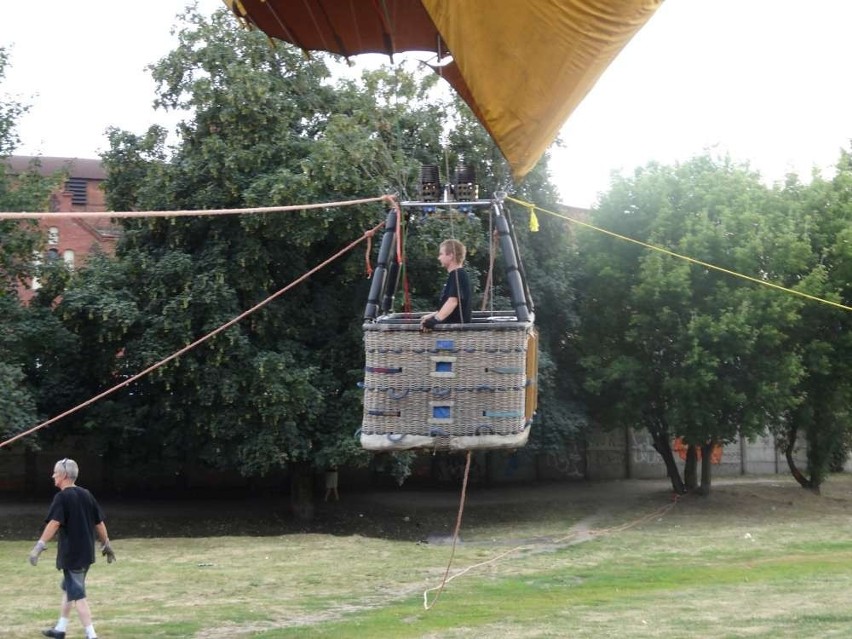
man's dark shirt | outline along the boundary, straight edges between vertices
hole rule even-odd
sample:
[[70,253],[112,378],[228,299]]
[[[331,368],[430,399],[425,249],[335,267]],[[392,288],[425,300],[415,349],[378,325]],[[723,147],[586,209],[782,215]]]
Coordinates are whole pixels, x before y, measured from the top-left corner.
[[92,494],[82,487],[72,486],[58,492],[54,498],[45,521],[55,520],[60,523],[56,561],[57,569],[77,570],[88,568],[95,560],[94,544],[95,540],[95,526],[104,520],[103,512]]
[[439,309],[451,297],[455,297],[459,300],[459,304],[448,317],[443,319],[443,323],[470,323],[472,318],[471,295],[471,287],[469,278],[467,272],[462,268],[458,268],[448,273],[448,277],[441,295]]

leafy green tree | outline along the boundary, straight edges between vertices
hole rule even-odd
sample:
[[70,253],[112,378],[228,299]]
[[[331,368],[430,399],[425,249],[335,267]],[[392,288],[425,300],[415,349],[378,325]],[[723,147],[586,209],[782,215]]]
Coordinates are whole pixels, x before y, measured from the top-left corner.
[[[408,99],[415,103],[425,87],[402,73],[384,70],[367,76],[367,90],[350,82],[332,91],[325,63],[286,46],[271,49],[262,34],[239,31],[223,12],[206,21],[192,11],[185,16],[178,48],[153,67],[161,107],[192,110],[192,117],[180,125],[178,146],[168,149],[162,129],[152,128],[143,137],[116,130],[110,132],[111,150],[106,154],[108,203],[112,209],[157,209],[236,208],[346,199],[354,195],[409,189],[417,168],[416,158],[400,162],[406,145],[419,146],[418,136],[440,131],[429,109],[402,108]],[[361,335],[359,323],[368,286],[361,253],[336,262],[247,320],[139,382],[113,403],[102,404],[120,429],[106,434],[104,443],[118,455],[132,449],[134,463],[156,460],[181,476],[189,466],[200,463],[238,469],[251,477],[279,468],[290,468],[298,507],[308,516],[309,500],[302,499],[314,469],[367,460],[353,436],[360,422]],[[128,223],[114,263],[99,262],[84,270],[78,286],[65,295],[61,312],[94,356],[84,374],[92,390],[159,360],[233,317],[299,277],[384,218],[382,207],[377,206],[272,215],[159,219]],[[94,328],[87,321],[93,316],[102,319]]]
[[[135,385],[121,401],[124,427],[119,442],[131,444],[137,461],[156,458],[173,467],[179,478],[195,463],[236,469],[251,477],[284,467],[294,470],[295,488],[304,489],[312,465],[337,465],[360,454],[354,443],[357,357],[353,317],[359,317],[365,289],[362,257],[352,256],[313,276],[306,284]],[[270,48],[263,34],[239,31],[223,11],[207,21],[191,11],[185,15],[178,48],[153,67],[161,107],[192,110],[192,118],[180,124],[178,146],[167,150],[163,131],[153,128],[141,138],[119,130],[110,132],[111,149],[103,158],[109,173],[106,192],[111,207],[145,209],[236,208],[342,199],[341,192],[382,192],[367,172],[354,171],[349,184],[339,181],[347,158],[321,156],[336,147],[341,153],[357,151],[343,126],[336,141],[323,141],[338,97],[324,82],[329,73],[322,60],[308,60],[292,47]],[[154,219],[127,224],[111,282],[92,270],[90,288],[104,288],[107,294],[98,299],[69,292],[63,305],[79,331],[89,313],[111,318],[90,341],[101,345],[100,369],[92,372],[92,379],[104,383],[112,370],[137,371],[175,351],[287,285],[374,225],[375,207],[272,215]]]
[[[11,154],[17,146],[19,139],[16,130],[18,120],[29,108],[4,93],[3,100],[0,104],[0,157],[4,158]],[[6,71],[9,64],[9,53],[5,47],[0,46],[0,82],[5,81]]]
[[[761,434],[795,404],[792,390],[801,377],[800,357],[786,332],[797,320],[798,301],[701,265],[690,264],[633,243],[585,231],[580,241],[586,275],[582,305],[582,363],[587,372],[586,383],[598,418],[605,427],[619,425],[648,430],[676,491],[694,488],[694,474],[689,467],[685,484],[672,454],[671,443],[677,436],[703,452],[701,488],[706,495],[710,490],[710,452],[714,446]],[[728,269],[772,281],[782,281],[799,267],[809,251],[789,220],[780,215],[775,197],[748,168],[703,156],[673,167],[652,165],[638,170],[632,178],[617,178],[595,214],[594,223],[611,231]],[[687,459],[696,460],[695,450]]]
[[[32,256],[43,246],[43,239],[34,220],[0,220],[0,358],[0,437],[7,437],[34,425],[37,421],[39,392],[38,385],[27,373],[32,371],[44,344],[50,341],[53,335],[49,313],[37,307],[27,308],[20,306],[17,289],[35,275],[41,275],[48,286],[52,279],[50,269],[40,273]],[[0,95],[0,210],[8,212],[47,210],[49,196],[58,180],[40,176],[37,161],[20,175],[11,175],[6,160],[20,142],[16,130],[18,119],[29,110],[27,106],[10,97]],[[0,46],[0,87],[4,79],[9,59],[7,51]]]
[[[285,44],[271,48],[264,35],[238,30],[223,11],[206,20],[191,10],[184,16],[177,49],[153,66],[160,107],[187,111],[176,146],[168,147],[164,130],[154,127],[141,136],[113,129],[104,162],[108,171],[106,191],[109,208],[148,210],[251,207],[340,200],[366,194],[399,193],[402,198],[418,196],[420,163],[435,163],[454,107],[426,99],[436,79],[386,67],[365,74],[361,80],[331,83],[323,56],[310,58]],[[291,473],[296,513],[310,517],[309,487],[313,471],[344,464],[368,462],[354,437],[361,419],[362,336],[360,323],[368,288],[361,251],[335,262],[260,311],[87,412],[86,421],[100,421],[101,447],[118,461],[170,469],[180,477],[197,463],[236,469],[250,477],[286,467]],[[170,354],[292,282],[386,217],[379,205],[321,211],[220,217],[156,218],[128,222],[115,259],[94,260],[65,294],[58,311],[90,357],[80,363],[80,375],[91,392],[121,380]],[[443,277],[434,256],[439,242],[451,232],[469,244],[474,272],[485,273],[488,241],[484,222],[452,217],[412,225],[406,239],[413,308],[432,308]],[[554,301],[565,289],[553,265],[564,262],[556,234],[548,245],[541,235],[530,240],[550,262],[530,269],[543,281],[552,278]],[[497,151],[478,134],[477,146],[460,139],[453,152],[493,158]],[[396,469],[404,474],[410,456],[398,456]],[[546,185],[541,175],[529,184]]]
[[[35,204],[44,205],[37,201],[38,192],[33,187],[32,176],[28,174],[13,182],[6,160],[16,147],[19,141],[16,129],[19,118],[26,113],[28,107],[6,95],[0,95],[0,160],[0,211],[23,211]],[[0,301],[15,296],[18,285],[32,274],[33,254],[39,246],[39,238],[35,223],[31,221],[0,220],[0,285]],[[0,46],[0,87],[5,77],[6,69],[9,63],[9,57],[6,50]]]
[[[804,373],[794,392],[799,400],[774,430],[780,447],[784,452],[792,474],[803,487],[817,492],[834,464],[841,467],[849,454],[848,442],[852,426],[852,367],[852,316],[848,311],[815,302],[806,302],[802,307],[800,320],[790,329],[791,337],[801,348]],[[828,182],[817,176],[805,187],[792,175],[784,188],[783,195],[792,213],[799,222],[803,237],[807,238],[810,250],[806,262],[789,284],[804,293],[847,306],[852,306],[852,180],[852,156],[845,150],[840,156],[835,177]],[[807,447],[807,469],[797,468],[793,454],[801,434]]]

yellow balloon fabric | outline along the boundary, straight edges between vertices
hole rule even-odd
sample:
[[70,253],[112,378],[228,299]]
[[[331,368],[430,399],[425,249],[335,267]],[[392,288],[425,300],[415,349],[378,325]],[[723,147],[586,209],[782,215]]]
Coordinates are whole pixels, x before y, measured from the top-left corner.
[[660,5],[663,0],[467,0],[461,1],[421,0],[451,53],[459,73],[467,86],[478,116],[512,167],[515,179],[519,180],[533,167],[554,139],[567,118],[579,104],[615,57]]

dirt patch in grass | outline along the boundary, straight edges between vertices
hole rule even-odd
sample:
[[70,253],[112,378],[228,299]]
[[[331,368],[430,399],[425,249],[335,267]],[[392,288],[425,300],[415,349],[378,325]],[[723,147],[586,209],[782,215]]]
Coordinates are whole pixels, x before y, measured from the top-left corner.
[[[721,515],[748,520],[765,516],[779,517],[785,513],[844,514],[852,507],[852,477],[843,474],[832,477],[823,487],[821,496],[802,489],[789,476],[717,478],[710,498],[690,495],[676,499],[667,480],[635,480],[592,482],[530,484],[492,487],[470,487],[464,508],[461,535],[462,543],[507,545],[534,541],[542,544],[571,530],[579,542],[614,523],[623,524],[626,510],[647,514],[675,500],[679,503],[672,516],[713,519]],[[315,518],[309,522],[298,521],[292,516],[287,495],[208,493],[202,496],[153,495],[144,499],[101,499],[112,537],[118,538],[216,537],[221,536],[273,536],[310,533],[365,537],[436,544],[451,542],[459,504],[458,491],[403,488],[343,493],[339,502],[317,502]],[[0,540],[32,540],[42,529],[49,501],[4,495],[0,496]],[[515,533],[509,539],[504,535],[508,523]],[[500,536],[490,535],[491,530],[500,530]]]
[[[336,502],[317,502],[315,518],[310,522],[299,522],[292,516],[287,495],[218,493],[212,492],[199,496],[152,495],[144,499],[101,498],[111,536],[118,538],[261,536],[313,533],[439,543],[443,539],[451,539],[459,506],[459,491],[411,489],[404,486],[400,488],[344,493]],[[624,503],[657,502],[671,492],[667,481],[653,480],[532,484],[483,488],[470,486],[464,511],[463,530],[475,534],[509,522],[518,522],[518,540],[526,533],[533,534],[549,521],[563,529],[575,519],[587,518],[587,528],[593,526],[602,514],[619,510]],[[50,499],[33,500],[22,496],[0,496],[0,540],[31,539],[40,532]],[[571,514],[569,522],[563,519],[566,513]]]
[[[300,523],[292,516],[287,495],[208,493],[202,496],[152,495],[145,499],[101,499],[113,538],[215,537],[220,536],[271,536],[308,533],[366,537],[437,544],[451,541],[459,505],[459,492],[452,490],[428,490],[404,487],[392,489],[343,493],[339,502],[317,502],[314,520]],[[544,542],[571,529],[579,541],[593,536],[596,529],[623,523],[625,510],[648,514],[675,499],[667,480],[627,480],[619,481],[533,484],[487,487],[470,486],[464,509],[461,536],[463,543],[517,544],[532,541]],[[789,476],[717,478],[710,497],[688,496],[680,498],[674,516],[715,518],[721,514],[745,519],[789,513],[848,513],[852,502],[852,477],[837,475],[826,483],[820,496],[800,488]],[[49,501],[0,496],[0,540],[32,540],[41,530]],[[515,533],[509,538],[504,537],[507,523]],[[490,535],[491,530],[501,530],[501,536]]]

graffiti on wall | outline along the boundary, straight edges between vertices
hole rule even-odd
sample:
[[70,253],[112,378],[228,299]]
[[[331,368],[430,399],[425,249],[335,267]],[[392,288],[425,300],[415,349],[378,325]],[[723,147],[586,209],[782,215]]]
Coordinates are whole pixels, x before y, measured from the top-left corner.
[[575,442],[569,444],[565,449],[557,451],[549,451],[540,458],[545,473],[549,476],[554,475],[563,478],[583,478],[585,474],[585,468],[583,451],[581,445]]
[[652,465],[657,464],[661,461],[659,455],[653,446],[653,441],[651,435],[646,431],[636,431],[630,428],[629,433],[631,438],[630,449],[633,463],[637,465]]

